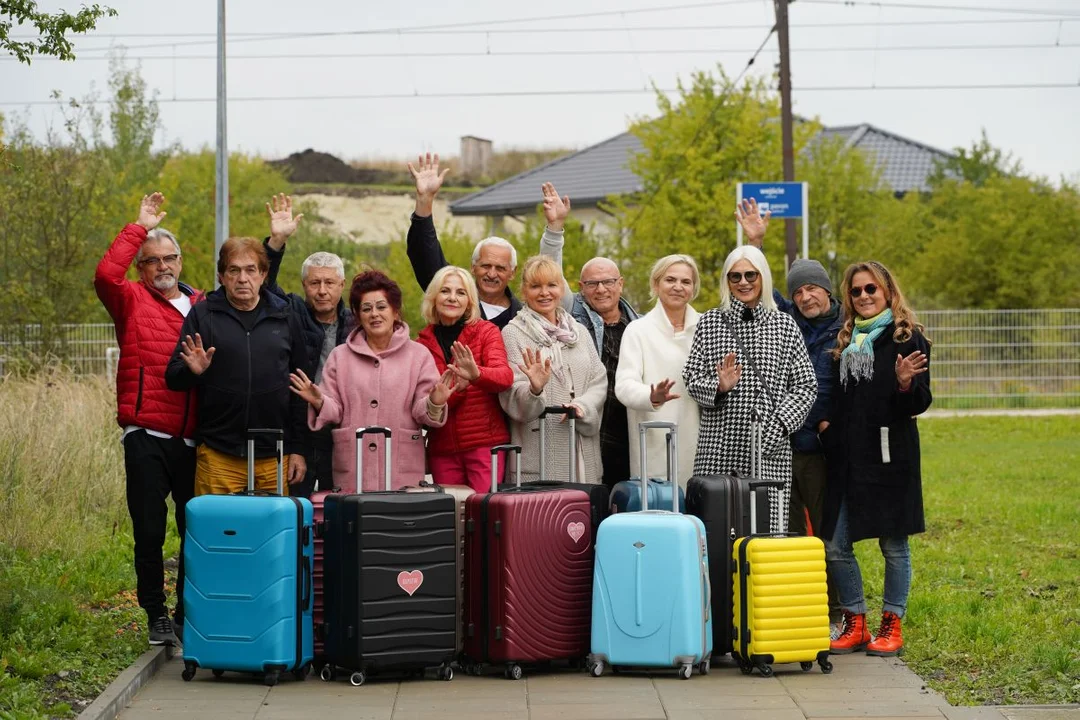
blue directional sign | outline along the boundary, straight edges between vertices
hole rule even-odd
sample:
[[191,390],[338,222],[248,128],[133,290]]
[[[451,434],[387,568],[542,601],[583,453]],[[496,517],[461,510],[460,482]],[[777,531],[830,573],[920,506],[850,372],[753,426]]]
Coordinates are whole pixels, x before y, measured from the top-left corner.
[[767,211],[771,212],[771,217],[775,219],[804,217],[804,183],[798,182],[776,182],[772,183],[741,183],[741,198],[746,199],[754,198],[757,202],[762,216]]

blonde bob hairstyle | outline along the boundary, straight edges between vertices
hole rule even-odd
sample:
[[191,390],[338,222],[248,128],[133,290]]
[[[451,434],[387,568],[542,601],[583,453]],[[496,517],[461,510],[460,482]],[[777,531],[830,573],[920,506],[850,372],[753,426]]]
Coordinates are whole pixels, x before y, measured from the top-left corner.
[[534,283],[543,283],[555,280],[560,286],[565,286],[565,280],[560,265],[547,256],[537,255],[528,259],[523,266],[521,287],[523,294],[525,288]]
[[654,301],[658,298],[657,289],[661,280],[671,267],[677,264],[685,264],[690,268],[692,276],[692,293],[690,299],[691,303],[698,296],[701,284],[699,270],[695,261],[691,256],[683,254],[672,254],[658,259],[654,264],[650,272],[650,301]]
[[468,298],[468,305],[463,315],[466,324],[470,324],[481,318],[477,287],[473,276],[465,269],[455,266],[445,266],[435,273],[424,294],[421,305],[422,317],[430,324],[440,324],[440,320],[435,306],[437,297],[450,277],[455,276],[461,280]]
[[732,250],[727,257],[724,264],[721,278],[720,297],[720,307],[725,310],[731,308],[732,294],[727,276],[733,266],[741,260],[746,260],[760,273],[761,285],[761,294],[758,302],[766,311],[776,311],[777,307],[773,295],[773,282],[770,269],[767,260],[762,252],[754,246],[748,245],[742,245]]

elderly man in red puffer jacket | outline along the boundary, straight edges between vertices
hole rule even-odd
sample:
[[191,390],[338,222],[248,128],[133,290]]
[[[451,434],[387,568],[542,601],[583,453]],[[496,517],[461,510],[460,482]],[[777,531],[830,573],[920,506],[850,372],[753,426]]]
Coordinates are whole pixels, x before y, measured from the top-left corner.
[[[183,548],[181,544],[175,623],[169,617],[166,604],[162,550],[166,533],[167,513],[166,498],[172,493],[181,543],[185,535],[184,506],[193,495],[195,467],[194,433],[196,417],[194,391],[178,392],[167,389],[164,374],[189,309],[204,295],[179,281],[182,265],[181,250],[173,234],[157,227],[166,214],[160,210],[164,197],[160,192],[143,197],[137,221],[124,227],[97,266],[94,283],[97,294],[113,319],[120,355],[117,379],[117,420],[123,431],[127,503],[133,526],[138,603],[148,613],[150,645],[175,645],[182,634],[183,612]],[[137,282],[125,278],[133,259],[140,278]]]

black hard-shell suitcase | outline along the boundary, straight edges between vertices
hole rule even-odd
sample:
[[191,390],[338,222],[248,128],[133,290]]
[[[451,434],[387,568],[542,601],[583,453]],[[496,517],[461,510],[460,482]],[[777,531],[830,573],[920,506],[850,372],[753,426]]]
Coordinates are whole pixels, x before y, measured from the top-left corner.
[[[686,495],[687,513],[699,517],[705,524],[710,575],[713,625],[713,654],[720,657],[733,651],[732,629],[733,577],[734,566],[732,555],[734,541],[751,533],[751,481],[759,488],[783,484],[778,482],[756,480],[746,477],[724,475],[712,476],[695,476],[687,482]],[[755,493],[758,517],[769,517],[768,492]]]
[[[332,494],[326,497],[323,530],[324,544],[325,666],[321,673],[322,680],[332,680],[339,668],[351,671],[351,684],[362,685],[368,675],[383,672],[414,672],[437,666],[440,679],[452,680],[451,662],[455,659],[459,618],[458,586],[460,582],[456,525],[459,505],[453,495],[441,492],[426,493],[389,491],[352,494]],[[384,427],[369,427],[356,430],[358,487],[362,471],[361,436],[373,433],[385,435],[386,488],[391,486],[391,430]]]

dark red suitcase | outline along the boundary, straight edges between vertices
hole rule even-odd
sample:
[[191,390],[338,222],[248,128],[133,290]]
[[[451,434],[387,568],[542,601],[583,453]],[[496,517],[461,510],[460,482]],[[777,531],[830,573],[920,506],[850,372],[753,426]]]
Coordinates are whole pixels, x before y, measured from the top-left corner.
[[[466,500],[466,547],[465,640],[462,664],[470,674],[482,674],[486,663],[503,664],[507,678],[521,679],[524,665],[556,660],[583,661],[590,650],[593,556],[591,509],[589,496],[578,490],[537,487],[515,487],[501,491],[474,495]],[[506,445],[492,448],[493,486],[496,490],[498,451],[509,450],[521,454],[520,446]],[[520,466],[516,478],[520,484]]]
[[313,666],[318,672],[325,664],[325,625],[323,584],[324,580],[324,542],[322,532],[322,522],[324,518],[324,508],[326,497],[339,490],[335,489],[330,491],[320,491],[312,494],[310,500],[313,506],[313,514],[316,531],[314,535],[313,550],[313,607],[314,641],[314,659]]

